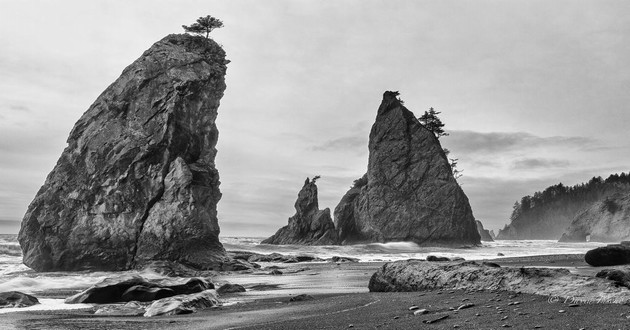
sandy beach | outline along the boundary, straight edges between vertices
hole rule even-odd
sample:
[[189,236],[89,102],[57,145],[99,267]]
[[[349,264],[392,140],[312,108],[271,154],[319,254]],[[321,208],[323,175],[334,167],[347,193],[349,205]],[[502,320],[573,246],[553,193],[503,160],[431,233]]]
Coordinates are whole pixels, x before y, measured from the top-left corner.
[[[497,329],[510,327],[520,329],[624,329],[630,320],[630,306],[600,302],[576,302],[568,299],[510,292],[488,291],[440,290],[405,293],[369,293],[367,287],[369,278],[382,263],[306,263],[300,264],[282,265],[283,275],[223,274],[213,279],[218,284],[229,282],[243,285],[248,291],[244,293],[228,294],[221,297],[224,306],[199,311],[195,314],[151,318],[137,317],[99,317],[92,314],[93,310],[22,312],[3,314],[0,329],[264,329],[412,329],[417,328],[440,329]],[[582,255],[554,255],[545,256],[493,259],[503,267],[565,267],[575,273],[591,276],[599,269],[586,265]],[[306,293],[315,299],[289,302],[289,298]],[[423,315],[414,315],[413,305],[430,312]],[[456,310],[460,305],[473,304],[470,308]]]

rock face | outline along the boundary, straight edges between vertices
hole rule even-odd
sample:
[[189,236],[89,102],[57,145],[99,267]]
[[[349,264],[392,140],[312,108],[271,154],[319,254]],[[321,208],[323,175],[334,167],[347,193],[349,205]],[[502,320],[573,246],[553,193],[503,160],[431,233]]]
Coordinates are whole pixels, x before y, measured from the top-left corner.
[[338,244],[338,237],[331,216],[330,209],[319,210],[318,205],[318,191],[315,183],[315,179],[311,181],[307,178],[301,190],[295,203],[296,214],[289,219],[289,224],[281,228],[272,236],[261,242],[263,244],[289,244],[312,245],[333,245]]
[[575,217],[560,239],[561,242],[585,242],[589,237],[589,241],[606,242],[617,242],[630,239],[630,195],[626,193],[618,193],[607,197],[594,204],[586,210]]
[[7,292],[0,292],[0,308],[18,308],[27,307],[35,305],[40,303],[36,297],[21,292],[13,291],[9,291]]
[[161,299],[154,302],[147,308],[144,314],[145,317],[150,317],[162,315],[173,315],[194,313],[198,310],[213,307],[221,305],[220,304],[215,290],[205,290],[205,291],[193,294],[185,295],[180,295]]
[[452,175],[450,165],[437,138],[416,119],[413,113],[406,109],[396,97],[397,92],[385,92],[369,137],[369,162],[366,178],[355,181],[355,187],[349,190],[335,209],[335,224],[342,244],[377,242],[412,241],[422,246],[439,245],[475,245],[480,243],[480,238],[468,199]]
[[484,290],[493,290],[519,292],[571,299],[573,301],[583,301],[587,302],[600,301],[621,304],[630,302],[630,298],[627,287],[620,287],[613,282],[603,278],[590,277],[573,274],[567,269],[494,267],[488,266],[472,261],[457,263],[450,262],[440,263],[410,260],[387,263],[374,273],[369,282],[369,292],[402,292],[441,289]]
[[488,230],[484,229],[482,222],[478,220],[476,220],[476,222],[477,230],[480,236],[482,242],[483,241],[490,241],[490,242],[494,241],[491,234]]
[[223,49],[211,39],[186,35],[170,35],[155,44],[124,70],[121,76],[103,92],[74,126],[67,141],[68,145],[27,210],[19,235],[24,264],[38,271],[83,270],[125,270],[151,260],[171,260],[203,269],[212,269],[226,260],[225,252],[218,238],[219,228],[216,216],[216,205],[221,196],[215,160],[218,133],[215,123],[219,102],[225,89],[226,58]]
[[201,278],[179,278],[156,280],[150,281],[138,275],[123,275],[123,276],[112,278],[107,278],[87,289],[73,296],[66,298],[65,303],[69,304],[82,303],[96,303],[100,304],[136,301],[151,301],[167,297],[183,294],[189,294],[201,292],[210,289],[214,289],[214,285]]

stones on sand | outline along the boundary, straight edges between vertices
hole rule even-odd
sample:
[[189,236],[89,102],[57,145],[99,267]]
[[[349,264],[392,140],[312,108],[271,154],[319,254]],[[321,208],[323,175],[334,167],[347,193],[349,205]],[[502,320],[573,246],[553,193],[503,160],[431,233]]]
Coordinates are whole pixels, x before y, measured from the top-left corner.
[[146,310],[144,314],[145,317],[149,317],[161,315],[168,315],[187,314],[195,312],[196,310],[201,309],[218,306],[220,304],[215,290],[206,290],[198,293],[185,295],[179,295],[154,301]]
[[0,292],[0,308],[18,308],[27,307],[39,304],[39,300],[35,297],[31,295],[16,291],[9,291],[5,292]]
[[307,294],[301,294],[290,298],[289,301],[290,302],[295,302],[312,300],[316,299],[312,296]]
[[329,207],[323,210],[319,210],[318,203],[318,191],[315,178],[311,180],[307,178],[298,195],[297,199],[294,205],[296,212],[293,216],[289,218],[288,225],[281,228],[272,236],[262,241],[261,244],[288,244],[311,245],[334,245],[338,244],[338,238]]
[[601,266],[610,266],[626,264],[630,264],[630,246],[619,244],[612,244],[603,247],[599,247],[588,251],[585,255],[585,260],[589,265],[598,267]]
[[18,237],[23,253],[23,263],[36,271],[127,270],[153,260],[173,260],[202,269],[218,269],[227,258],[218,237],[219,231],[216,206],[221,196],[215,160],[218,132],[215,122],[220,101],[226,87],[224,78],[228,61],[222,48],[213,40],[201,37],[172,34],[157,42],[124,70],[119,78],[105,90],[75,124],[67,140],[68,145],[26,211]]
[[430,312],[426,309],[418,309],[413,312],[414,315],[422,315],[427,314]]
[[456,246],[480,244],[480,239],[468,199],[453,176],[449,162],[437,138],[421,124],[412,112],[405,108],[397,98],[398,92],[385,92],[369,137],[369,157],[367,174],[354,185],[345,195],[335,209],[335,224],[342,244],[402,241],[411,241],[423,246],[432,245],[443,245]]

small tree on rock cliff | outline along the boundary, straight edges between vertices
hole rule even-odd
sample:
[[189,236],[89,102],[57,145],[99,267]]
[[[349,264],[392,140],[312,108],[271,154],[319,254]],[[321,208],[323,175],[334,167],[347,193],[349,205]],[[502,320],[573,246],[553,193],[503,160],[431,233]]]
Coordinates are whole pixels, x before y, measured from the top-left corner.
[[425,111],[423,115],[418,118],[421,123],[439,139],[442,136],[447,136],[450,135],[443,130],[444,125],[441,120],[437,115],[441,113],[436,111],[432,106],[429,111]]
[[223,27],[223,22],[220,20],[209,15],[205,17],[199,17],[196,22],[189,26],[183,25],[182,26],[187,33],[191,33],[199,35],[205,35],[206,39],[209,37],[209,33],[216,28],[220,28]]

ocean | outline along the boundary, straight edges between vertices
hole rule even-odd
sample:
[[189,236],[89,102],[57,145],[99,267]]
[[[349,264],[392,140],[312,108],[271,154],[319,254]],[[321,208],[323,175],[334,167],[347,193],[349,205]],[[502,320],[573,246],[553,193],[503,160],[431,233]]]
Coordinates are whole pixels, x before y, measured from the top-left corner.
[[[221,241],[227,251],[247,251],[265,254],[276,253],[288,255],[310,255],[325,259],[335,256],[342,256],[356,258],[363,262],[376,262],[415,259],[424,259],[429,255],[452,257],[461,257],[467,260],[494,259],[500,257],[499,253],[507,257],[560,254],[580,254],[597,247],[606,245],[606,243],[589,242],[585,243],[561,243],[549,240],[504,240],[492,242],[483,242],[481,246],[460,249],[437,247],[420,247],[410,242],[360,244],[348,246],[302,246],[288,245],[284,246],[260,244],[264,237],[222,237]],[[17,235],[0,234],[0,291],[18,291],[34,295],[40,299],[41,304],[28,308],[34,310],[82,308],[86,305],[65,305],[59,296],[68,296],[77,291],[82,290],[106,278],[128,273],[137,273],[147,278],[159,278],[164,276],[146,271],[96,272],[35,272],[22,264],[21,250],[17,240]],[[0,309],[0,314],[15,311],[17,309]]]

